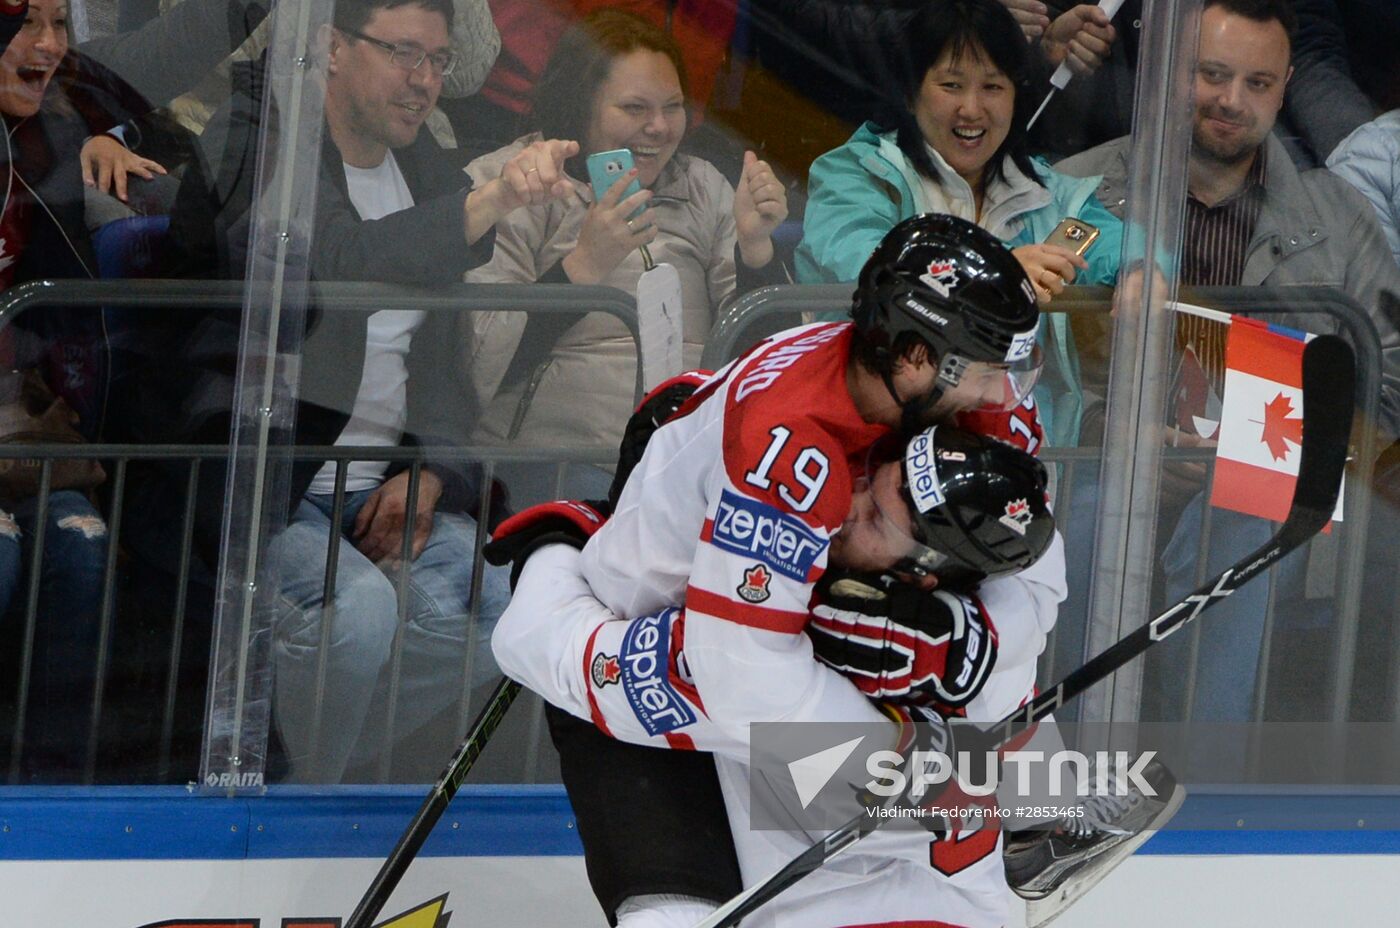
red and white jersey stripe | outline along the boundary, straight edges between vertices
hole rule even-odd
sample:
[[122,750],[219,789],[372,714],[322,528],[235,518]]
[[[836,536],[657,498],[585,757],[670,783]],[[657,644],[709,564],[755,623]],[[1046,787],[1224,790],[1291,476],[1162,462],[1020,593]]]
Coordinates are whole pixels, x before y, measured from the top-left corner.
[[[669,623],[683,635],[685,665],[679,681],[703,700],[704,714],[695,706],[696,724],[714,723],[723,735],[694,739],[703,748],[747,756],[747,727],[750,722],[822,719],[877,720],[881,716],[846,679],[815,661],[805,633],[813,585],[826,568],[829,542],[849,511],[853,484],[852,466],[889,429],[862,421],[845,386],[852,328],[847,324],[820,324],[782,332],[714,376],[676,418],[655,433],[607,525],[591,539],[580,560],[584,577],[599,600],[619,617],[632,619],[683,603],[686,612]],[[596,694],[608,727],[646,731],[659,727],[617,687]],[[624,650],[623,629],[601,631],[594,648]]]

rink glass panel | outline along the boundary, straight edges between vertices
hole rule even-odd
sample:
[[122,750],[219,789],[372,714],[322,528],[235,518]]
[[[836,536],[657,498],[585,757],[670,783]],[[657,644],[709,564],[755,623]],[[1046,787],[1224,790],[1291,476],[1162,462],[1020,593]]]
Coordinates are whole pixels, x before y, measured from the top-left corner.
[[[214,792],[252,790],[295,776],[277,714],[277,567],[267,547],[284,530],[294,461],[396,458],[417,493],[425,473],[422,449],[295,448],[290,439],[296,400],[303,396],[304,336],[318,315],[395,308],[461,317],[488,312],[628,312],[632,296],[568,287],[506,295],[463,284],[448,291],[330,282],[308,289],[304,271],[315,248],[307,202],[319,164],[321,112],[316,87],[317,58],[300,53],[330,8],[320,2],[277,12],[268,95],[278,106],[283,132],[263,139],[251,263],[241,283],[190,287],[87,281],[46,298],[14,288],[4,326],[56,305],[90,308],[112,332],[127,334],[116,361],[138,370],[169,363],[164,342],[148,333],[181,314],[205,313],[232,326],[244,349],[225,373],[242,374],[229,398],[239,428],[213,435],[154,438],[112,425],[90,436],[90,448],[9,446],[4,455],[47,461],[35,505],[53,499],[59,462],[79,457],[101,459],[107,476],[92,498],[112,537],[91,613],[63,617],[93,631],[88,702],[77,711],[78,759],[45,763],[27,727],[54,707],[38,704],[33,685],[44,623],[39,552],[27,549],[7,616],[4,768],[9,782],[195,783]],[[1244,725],[1275,721],[1392,722],[1397,714],[1394,547],[1375,537],[1376,527],[1393,522],[1389,499],[1369,492],[1374,420],[1361,416],[1353,440],[1358,455],[1347,485],[1347,520],[1300,555],[1301,568],[1260,582],[1263,617],[1252,637],[1222,653],[1201,623],[1172,650],[1157,653],[1063,714],[1069,719],[1198,723],[1212,718],[1195,685],[1210,661],[1237,667]],[[1164,427],[1179,354],[1154,294],[1119,310],[1120,326],[1105,325],[1112,294],[1106,291],[1069,293],[1050,307],[1071,316],[1079,374],[1103,402],[1101,425],[1074,446],[1047,448],[1070,564],[1079,567],[1072,598],[1043,649],[1040,681],[1048,684],[1170,602],[1162,565],[1183,507],[1163,486],[1183,463],[1197,465],[1199,486],[1207,486],[1213,464],[1208,453],[1148,448]],[[1181,104],[1193,4],[1148,3],[1144,26],[1119,22],[1119,31],[1152,29],[1169,40],[1142,44],[1142,81],[1126,95],[1120,83],[1096,99],[1081,81],[1047,109],[1040,142],[1089,124],[1095,111],[1130,109],[1138,129],[1141,190],[1129,219],[1144,231],[1124,260],[1177,253],[1189,121]],[[759,144],[793,184],[787,242],[797,241],[806,165],[854,128],[810,105],[772,108],[800,92],[756,66],[727,72],[689,144],[733,178],[742,149]],[[437,774],[489,691],[495,675],[479,598],[486,570],[475,556],[465,634],[442,645],[457,669],[444,684],[451,694],[428,722],[410,732],[387,720],[365,733],[370,755],[339,778],[354,782],[426,782]],[[596,494],[616,450],[612,445],[536,447],[474,442],[469,428],[441,457],[481,465],[484,476],[508,486],[513,510],[543,499]],[[552,782],[558,773],[536,697],[518,701],[473,776],[480,782]],[[1308,331],[1328,331],[1355,314],[1342,297],[1178,293],[1169,274],[1166,296],[1223,308],[1267,312]],[[388,702],[399,702],[405,678],[403,620],[411,606],[401,572],[388,568],[395,613],[381,682]],[[755,329],[705,360],[717,365],[803,312],[841,309],[850,287],[836,287],[809,306],[756,311]],[[1205,555],[1226,530],[1217,511],[1205,506],[1198,528],[1179,537],[1172,551],[1200,579],[1215,572]],[[343,724],[318,667],[302,706],[315,744]],[[147,536],[137,490],[154,472],[168,491],[164,530]],[[212,470],[227,475],[219,513],[206,525],[194,502]],[[465,372],[449,365],[432,372],[434,394],[464,394]],[[1380,361],[1364,331],[1356,330],[1363,384],[1374,385]],[[484,484],[472,505],[488,523],[506,501]],[[50,354],[65,352],[66,335],[29,327]],[[1246,753],[1237,779],[1268,781]],[[152,276],[138,263],[111,276]],[[326,547],[353,547],[353,538],[331,536]]]

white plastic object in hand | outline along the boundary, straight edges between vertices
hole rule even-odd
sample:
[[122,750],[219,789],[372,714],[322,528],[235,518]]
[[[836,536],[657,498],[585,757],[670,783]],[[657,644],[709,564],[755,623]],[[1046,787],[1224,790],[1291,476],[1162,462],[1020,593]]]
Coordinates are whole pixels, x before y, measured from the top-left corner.
[[[1067,57],[1057,68],[1050,79],[1052,87],[1027,124],[1028,129],[1036,123],[1057,90],[1064,90],[1073,76]],[[1125,0],[1100,0],[1098,6],[1106,14],[1110,21],[1115,17]]]
[[[1072,73],[1067,59],[1057,67],[1050,80],[1051,84],[1058,89],[1063,90],[1072,78]],[[1106,14],[1110,21],[1115,17],[1125,0],[1101,0],[1097,5]]]

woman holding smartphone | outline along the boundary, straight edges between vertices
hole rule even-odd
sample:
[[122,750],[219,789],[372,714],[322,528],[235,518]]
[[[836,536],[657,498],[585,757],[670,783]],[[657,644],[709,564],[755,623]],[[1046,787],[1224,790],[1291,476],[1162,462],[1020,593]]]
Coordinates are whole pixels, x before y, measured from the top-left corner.
[[[720,304],[736,291],[736,275],[755,274],[757,284],[777,272],[770,235],[787,216],[786,193],[768,165],[747,152],[737,192],[711,163],[677,152],[687,124],[683,59],[670,36],[635,16],[600,10],[566,31],[537,87],[532,119],[536,132],[469,164],[475,182],[487,182],[514,152],[537,137],[579,139],[581,152],[566,165],[575,191],[547,205],[518,211],[498,226],[493,261],[469,274],[468,281],[602,284],[633,292],[644,269],[642,245],[655,261],[673,265],[681,281],[685,364],[695,366]],[[616,444],[633,406],[636,357],[634,340],[620,322],[602,314],[539,317],[527,324],[522,313],[492,313],[463,318],[469,334],[465,369],[483,409],[476,441],[533,445]],[[599,176],[613,180],[604,193],[586,182],[588,156],[601,153],[619,169]],[[635,180],[641,189],[627,193]]]
[[[684,63],[671,37],[641,19],[617,11],[598,11],[565,32],[536,89],[532,123],[545,138],[578,139],[581,152],[566,164],[574,192],[545,205],[517,211],[498,225],[494,259],[467,275],[471,281],[603,284],[634,292],[645,265],[639,249],[674,267],[681,281],[684,363],[695,366],[721,303],[735,293],[736,277],[782,275],[769,236],[787,214],[785,191],[766,164],[747,153],[737,192],[713,165],[676,152],[686,128]],[[661,751],[611,740],[588,723],[548,706],[545,712],[575,814],[593,892],[614,925],[655,925],[658,913],[690,925],[742,887],[712,758],[699,752]],[[483,408],[475,441],[549,447],[585,444],[617,447],[633,409],[637,359],[634,340],[620,321],[602,314],[540,315],[501,312],[462,315],[466,338],[465,371]],[[512,465],[507,477],[517,503],[556,497],[553,466]],[[606,498],[612,477],[596,468],[573,468],[562,496]],[[514,151],[540,135],[533,133],[467,167],[477,184],[489,180]],[[593,162],[601,191],[585,182],[589,155],[602,155]],[[665,406],[675,388],[649,404]]]
[[[925,6],[898,37],[903,44],[889,51],[900,60],[901,84],[886,111],[860,127],[846,144],[818,158],[811,167],[803,240],[797,252],[797,279],[808,283],[852,281],[880,238],[900,220],[925,212],[949,213],[977,223],[1006,242],[1027,272],[1042,303],[1048,302],[1069,283],[1114,284],[1118,273],[1123,225],[1093,197],[1099,178],[1077,179],[1060,174],[1026,151],[1026,122],[1037,99],[1029,92],[1030,52],[1020,29],[1000,0],[948,0]],[[1037,391],[1049,435],[1056,444],[1077,444],[1079,409],[1076,366],[1065,315],[1047,315],[1041,342],[1046,352],[1046,389]],[[1101,233],[1081,257],[1065,244],[1045,243],[1066,217],[1079,217]]]

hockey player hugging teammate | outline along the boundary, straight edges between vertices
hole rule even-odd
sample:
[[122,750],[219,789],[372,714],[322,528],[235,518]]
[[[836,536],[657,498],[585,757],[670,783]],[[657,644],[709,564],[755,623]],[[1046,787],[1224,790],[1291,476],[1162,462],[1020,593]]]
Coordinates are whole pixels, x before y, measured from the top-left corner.
[[[1063,548],[1045,505],[1045,470],[1029,456],[1042,438],[1031,390],[1039,370],[1036,297],[1017,260],[987,232],[954,217],[929,215],[906,220],[889,233],[861,272],[850,323],[824,323],[779,333],[705,381],[651,437],[606,522],[570,518],[567,506],[519,517],[497,534],[496,556],[516,559],[519,585],[492,641],[500,667],[575,718],[553,726],[595,889],[611,920],[626,926],[690,926],[739,887],[716,885],[726,859],[687,810],[726,810],[743,884],[760,881],[811,843],[807,833],[750,828],[750,725],[766,722],[862,722],[885,731],[887,745],[907,750],[914,720],[938,721],[931,704],[987,722],[1009,713],[1033,692],[1037,657],[1065,594]],[[931,850],[928,832],[881,830],[760,909],[745,925],[799,924],[834,928],[891,923],[992,928],[1008,920],[1009,898],[997,827],[984,827],[975,841],[955,832],[942,835],[957,861]],[[616,804],[632,805],[628,777],[649,784],[639,793],[658,808],[621,812],[650,824],[645,831],[599,824],[604,791],[579,781],[592,764]],[[668,800],[645,769],[660,751],[638,753],[621,742],[667,749],[686,760]],[[832,581],[850,572],[867,593],[849,596]],[[596,759],[613,744],[629,759],[620,767]],[[722,803],[705,799],[715,774]],[[664,845],[664,864],[653,867],[651,849]],[[908,593],[883,595],[893,581]],[[591,726],[586,739],[568,726]]]

